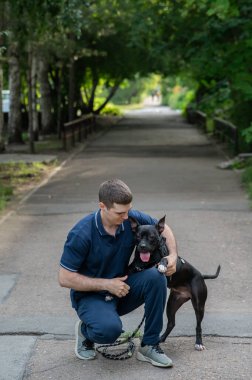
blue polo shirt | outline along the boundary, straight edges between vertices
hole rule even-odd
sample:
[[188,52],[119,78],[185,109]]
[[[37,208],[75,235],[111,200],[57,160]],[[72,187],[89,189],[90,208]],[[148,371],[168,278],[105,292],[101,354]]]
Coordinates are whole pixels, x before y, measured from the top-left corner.
[[[67,237],[64,247],[60,263],[62,267],[72,272],[77,272],[86,276],[94,278],[112,278],[119,277],[124,275],[134,248],[134,240],[129,219],[125,221],[117,228],[115,236],[109,235],[104,228],[102,223],[100,210],[85,217],[81,220],[72,228]],[[130,210],[128,215],[135,218],[141,225],[146,224],[156,224],[157,220],[144,213],[134,210]],[[85,292],[80,292],[72,291],[72,295],[84,296]]]

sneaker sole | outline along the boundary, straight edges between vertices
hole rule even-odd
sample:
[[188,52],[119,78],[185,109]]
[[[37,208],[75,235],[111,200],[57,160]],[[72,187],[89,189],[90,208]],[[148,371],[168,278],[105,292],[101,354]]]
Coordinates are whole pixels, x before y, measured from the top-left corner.
[[148,357],[145,356],[139,352],[137,352],[136,358],[140,361],[147,362],[151,363],[153,366],[162,367],[172,367],[173,365],[172,360],[171,362],[167,364],[163,364],[159,362],[157,362]]
[[[84,360],[94,360],[96,356],[96,353],[94,353],[94,356],[87,358],[86,358],[82,356],[78,353],[78,339],[80,330],[81,322],[82,321],[77,321],[75,325],[75,354],[79,359]],[[83,341],[85,338],[82,334],[81,332],[81,336],[83,336]]]

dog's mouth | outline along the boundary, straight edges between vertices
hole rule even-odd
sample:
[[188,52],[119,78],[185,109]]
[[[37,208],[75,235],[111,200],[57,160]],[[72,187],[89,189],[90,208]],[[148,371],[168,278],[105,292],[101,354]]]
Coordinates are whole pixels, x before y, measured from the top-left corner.
[[144,262],[148,262],[150,259],[150,252],[140,252],[140,259]]

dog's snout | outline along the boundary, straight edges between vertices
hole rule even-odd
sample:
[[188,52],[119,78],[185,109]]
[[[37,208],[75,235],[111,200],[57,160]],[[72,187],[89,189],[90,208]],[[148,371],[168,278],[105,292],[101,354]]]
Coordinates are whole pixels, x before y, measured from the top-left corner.
[[146,247],[146,243],[145,242],[141,242],[139,245],[141,249],[145,249]]

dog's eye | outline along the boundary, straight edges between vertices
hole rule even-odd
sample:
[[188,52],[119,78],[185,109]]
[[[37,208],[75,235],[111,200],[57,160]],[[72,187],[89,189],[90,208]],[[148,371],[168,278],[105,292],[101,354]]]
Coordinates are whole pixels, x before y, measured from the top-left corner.
[[155,235],[150,235],[149,239],[152,241],[155,241],[156,237]]
[[136,235],[136,239],[140,240],[141,238],[141,236],[138,232]]

